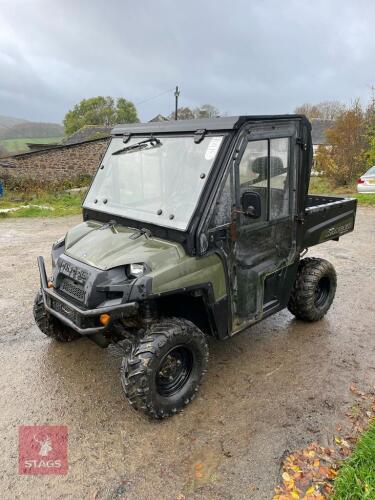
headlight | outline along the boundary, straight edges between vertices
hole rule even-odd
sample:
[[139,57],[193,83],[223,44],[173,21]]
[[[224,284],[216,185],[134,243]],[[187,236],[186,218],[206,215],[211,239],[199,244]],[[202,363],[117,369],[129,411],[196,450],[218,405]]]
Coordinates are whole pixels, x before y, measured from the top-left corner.
[[52,247],[51,256],[52,264],[52,268],[55,268],[57,260],[61,253],[63,252],[65,243],[65,236],[59,239],[53,243]]
[[64,244],[65,240],[66,235],[65,237],[65,235],[63,236],[54,242],[52,246],[53,249],[56,249],[60,247]]
[[129,267],[129,271],[128,273],[129,277],[134,278],[138,278],[142,276],[146,271],[146,267],[145,265],[141,263],[142,264],[130,264]]

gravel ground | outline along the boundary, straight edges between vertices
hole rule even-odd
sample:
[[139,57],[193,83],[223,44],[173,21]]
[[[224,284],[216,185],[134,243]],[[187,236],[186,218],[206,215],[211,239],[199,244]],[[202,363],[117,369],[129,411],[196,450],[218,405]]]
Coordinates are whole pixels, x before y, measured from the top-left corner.
[[[329,242],[311,250],[308,254],[328,258],[338,271],[338,290],[334,304],[325,319],[312,325],[296,321],[289,312],[283,311],[228,341],[212,343],[209,370],[199,396],[183,413],[162,422],[152,421],[133,411],[124,399],[118,375],[120,361],[85,339],[66,345],[55,343],[42,335],[32,321],[32,302],[38,286],[36,255],[43,255],[48,259],[51,243],[79,221],[78,217],[55,219],[16,219],[0,221],[0,312],[1,316],[0,337],[0,484],[1,498],[98,499],[270,499],[279,477],[281,460],[285,453],[313,441],[331,443],[335,426],[343,417],[346,408],[352,400],[349,389],[351,382],[367,389],[375,383],[374,287],[375,267],[375,209],[359,208],[355,231],[337,242]],[[18,475],[18,425],[65,424],[69,429],[69,475],[22,476]]]

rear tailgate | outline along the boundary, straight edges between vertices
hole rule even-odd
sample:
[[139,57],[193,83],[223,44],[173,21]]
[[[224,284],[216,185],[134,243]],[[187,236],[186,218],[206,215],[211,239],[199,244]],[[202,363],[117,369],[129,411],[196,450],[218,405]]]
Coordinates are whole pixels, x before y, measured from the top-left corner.
[[353,198],[344,198],[325,196],[309,195],[305,212],[303,224],[303,247],[309,247],[332,239],[338,240],[340,236],[352,231],[354,227],[356,212],[357,200]]

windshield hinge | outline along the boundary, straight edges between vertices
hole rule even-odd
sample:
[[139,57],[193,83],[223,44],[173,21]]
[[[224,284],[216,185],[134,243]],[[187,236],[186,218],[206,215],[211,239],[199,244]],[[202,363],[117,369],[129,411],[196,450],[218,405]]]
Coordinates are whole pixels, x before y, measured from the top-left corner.
[[304,140],[303,138],[299,137],[297,137],[296,142],[297,145],[300,145],[304,152],[305,151],[307,150],[307,144]]
[[194,142],[197,144],[201,142],[203,140],[206,133],[207,132],[206,129],[199,129],[195,131],[194,136]]
[[150,238],[152,235],[150,230],[145,228],[141,228],[143,229],[136,229],[136,232],[132,234],[131,234],[129,238],[132,240],[135,240],[144,235],[146,239]]

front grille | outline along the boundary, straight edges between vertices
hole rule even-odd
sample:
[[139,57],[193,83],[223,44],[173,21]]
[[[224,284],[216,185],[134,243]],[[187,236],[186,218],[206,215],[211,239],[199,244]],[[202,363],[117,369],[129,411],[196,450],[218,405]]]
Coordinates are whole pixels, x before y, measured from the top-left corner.
[[84,302],[85,296],[85,292],[82,285],[76,284],[70,279],[69,278],[65,278],[62,282],[60,288],[61,291],[81,302]]
[[72,321],[76,324],[78,323],[78,316],[76,312],[71,308],[58,300],[53,299],[51,305],[52,309],[58,312]]

